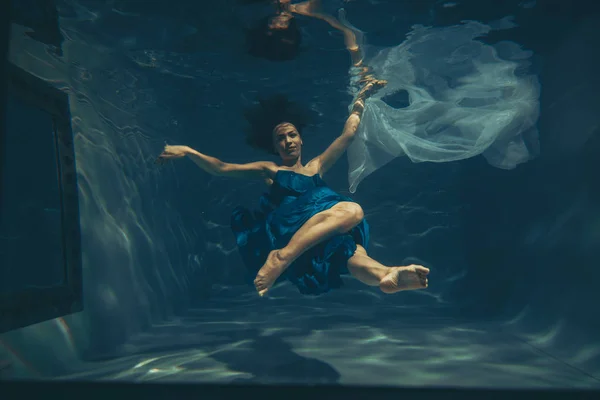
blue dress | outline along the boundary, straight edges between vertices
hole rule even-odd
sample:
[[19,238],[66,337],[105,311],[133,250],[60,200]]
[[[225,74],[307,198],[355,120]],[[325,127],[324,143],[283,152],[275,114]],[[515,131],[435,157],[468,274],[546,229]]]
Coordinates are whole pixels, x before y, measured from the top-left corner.
[[[253,212],[244,207],[235,207],[231,219],[231,229],[235,235],[239,251],[248,271],[248,281],[252,282],[271,250],[284,248],[297,230],[314,215],[330,208],[339,202],[345,201],[354,202],[350,198],[338,194],[328,187],[319,175],[309,176],[286,170],[279,170],[275,176],[269,192],[261,196],[259,209]],[[285,279],[290,281],[304,294],[317,295],[342,286],[341,274],[348,274],[347,262],[356,250],[357,243],[367,248],[369,237],[369,227],[365,219],[346,234],[335,236],[313,247],[301,255],[295,262],[291,264],[278,281]]]

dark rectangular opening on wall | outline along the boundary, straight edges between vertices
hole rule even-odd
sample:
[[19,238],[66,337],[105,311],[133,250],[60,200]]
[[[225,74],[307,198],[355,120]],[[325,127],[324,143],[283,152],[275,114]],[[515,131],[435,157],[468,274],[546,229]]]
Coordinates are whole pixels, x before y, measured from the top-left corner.
[[7,63],[5,102],[4,134],[2,138],[1,170],[2,182],[0,221],[0,333],[65,315],[82,310],[82,278],[78,196],[73,139],[71,128],[68,95],[11,63]]

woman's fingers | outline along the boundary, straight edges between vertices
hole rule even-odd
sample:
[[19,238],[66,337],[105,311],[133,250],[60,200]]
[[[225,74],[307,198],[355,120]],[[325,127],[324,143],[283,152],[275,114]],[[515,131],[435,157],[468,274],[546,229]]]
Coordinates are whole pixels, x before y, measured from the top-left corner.
[[172,158],[172,156],[169,152],[165,150],[159,155],[155,161],[156,164],[160,165],[165,164],[168,160],[168,159]]
[[167,160],[167,157],[165,157],[164,153],[162,154],[160,154],[155,161],[155,163],[160,165],[164,164]]
[[180,151],[180,147],[176,146],[171,146],[166,144],[163,151],[157,158],[155,161],[155,164],[161,165],[166,163],[168,160],[173,159],[184,157],[185,155],[184,151]]

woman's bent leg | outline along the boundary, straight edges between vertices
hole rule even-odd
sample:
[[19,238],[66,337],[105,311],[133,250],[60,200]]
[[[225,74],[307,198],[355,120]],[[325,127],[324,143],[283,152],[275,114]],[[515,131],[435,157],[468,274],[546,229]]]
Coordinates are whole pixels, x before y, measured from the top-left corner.
[[263,296],[290,264],[294,261],[304,252],[335,235],[346,233],[359,224],[365,216],[362,209],[357,203],[349,202],[340,202],[334,206],[311,217],[292,237],[287,245],[283,248],[272,251],[267,258],[266,262],[259,271],[254,282],[258,294]]

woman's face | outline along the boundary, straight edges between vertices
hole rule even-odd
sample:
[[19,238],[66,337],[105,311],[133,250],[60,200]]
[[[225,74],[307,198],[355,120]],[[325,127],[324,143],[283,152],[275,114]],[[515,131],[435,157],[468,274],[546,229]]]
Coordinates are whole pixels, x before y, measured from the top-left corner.
[[273,144],[276,151],[281,157],[284,160],[289,160],[298,159],[301,154],[302,141],[299,132],[293,124],[285,122],[276,126],[273,131]]

